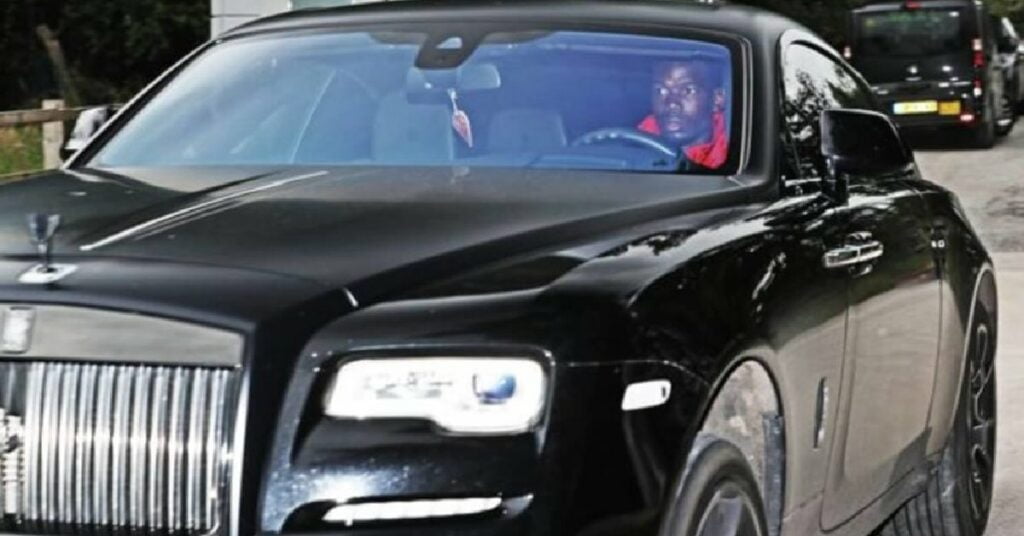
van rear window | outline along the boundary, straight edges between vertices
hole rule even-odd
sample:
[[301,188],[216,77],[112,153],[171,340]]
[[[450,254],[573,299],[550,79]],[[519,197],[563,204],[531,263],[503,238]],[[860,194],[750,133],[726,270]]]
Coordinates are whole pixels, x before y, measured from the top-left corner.
[[961,52],[969,42],[967,35],[965,17],[961,9],[921,9],[867,13],[859,15],[856,20],[857,32],[856,50],[859,55],[868,56],[929,56]]

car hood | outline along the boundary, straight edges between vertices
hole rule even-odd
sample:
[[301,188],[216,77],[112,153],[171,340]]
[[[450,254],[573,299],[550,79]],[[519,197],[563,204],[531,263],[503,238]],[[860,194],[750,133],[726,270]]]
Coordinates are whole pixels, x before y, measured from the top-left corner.
[[680,214],[679,202],[735,188],[726,178],[570,171],[535,171],[453,168],[309,168],[282,170],[250,168],[183,168],[155,170],[55,171],[0,186],[0,256],[21,257],[36,254],[29,239],[26,213],[60,214],[62,221],[54,241],[55,259],[73,263],[74,257],[139,259],[242,268],[308,279],[332,287],[346,287],[367,295],[379,295],[399,284],[414,285],[499,259],[601,233],[637,221]]

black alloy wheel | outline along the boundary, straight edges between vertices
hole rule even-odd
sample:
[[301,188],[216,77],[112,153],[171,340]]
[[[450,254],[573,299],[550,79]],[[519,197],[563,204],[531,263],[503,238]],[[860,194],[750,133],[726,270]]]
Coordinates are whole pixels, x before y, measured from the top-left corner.
[[939,466],[925,490],[900,508],[875,532],[874,536],[982,536],[985,532],[992,503],[996,449],[996,380],[997,376],[995,358],[996,331],[995,314],[978,302],[971,330],[965,334],[969,337],[958,406],[948,444],[944,450]]
[[973,333],[966,380],[968,384],[966,404],[967,445],[966,454],[968,458],[968,488],[972,518],[976,525],[987,519],[991,504],[994,481],[996,446],[996,410],[995,355],[988,323],[978,323]]
[[662,534],[673,536],[769,536],[763,503],[756,479],[745,457],[737,447],[727,441],[710,437],[703,437],[698,439],[688,461],[686,471],[676,486],[663,521]]
[[757,514],[751,498],[744,493],[743,489],[730,482],[725,482],[715,493],[704,512],[697,529],[697,536],[763,536],[758,525]]

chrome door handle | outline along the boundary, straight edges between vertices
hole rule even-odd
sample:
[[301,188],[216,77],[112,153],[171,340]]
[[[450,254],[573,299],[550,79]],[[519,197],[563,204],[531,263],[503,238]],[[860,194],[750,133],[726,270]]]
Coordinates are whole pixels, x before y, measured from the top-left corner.
[[823,260],[824,267],[828,269],[834,269],[846,267],[872,261],[881,257],[884,252],[884,246],[880,241],[874,240],[869,240],[864,242],[845,246],[827,251],[824,255]]

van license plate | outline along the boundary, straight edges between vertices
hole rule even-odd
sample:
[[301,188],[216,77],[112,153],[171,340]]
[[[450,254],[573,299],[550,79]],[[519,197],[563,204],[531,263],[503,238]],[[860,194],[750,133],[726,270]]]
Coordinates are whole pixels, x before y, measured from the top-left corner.
[[945,101],[939,103],[939,115],[960,115],[961,111],[961,101]]
[[933,100],[929,101],[919,101],[894,103],[894,113],[898,115],[915,114],[934,113],[938,111],[938,101]]

